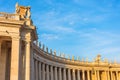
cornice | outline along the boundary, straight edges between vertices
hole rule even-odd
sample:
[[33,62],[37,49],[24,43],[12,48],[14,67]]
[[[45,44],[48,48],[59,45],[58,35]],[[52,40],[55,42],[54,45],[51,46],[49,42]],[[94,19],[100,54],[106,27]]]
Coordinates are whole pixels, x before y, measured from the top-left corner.
[[4,19],[0,19],[0,24],[5,24],[18,25],[24,25],[24,21],[25,23],[24,19],[23,21],[21,20],[16,20]]

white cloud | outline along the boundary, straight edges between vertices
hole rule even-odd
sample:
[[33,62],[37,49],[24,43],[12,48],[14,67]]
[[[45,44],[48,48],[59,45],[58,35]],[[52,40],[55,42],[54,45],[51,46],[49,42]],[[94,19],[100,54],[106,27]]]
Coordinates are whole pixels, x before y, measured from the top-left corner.
[[59,39],[59,36],[54,34],[47,34],[45,33],[40,36],[40,37],[45,40],[54,40]]
[[77,32],[72,28],[64,27],[58,26],[57,25],[55,29],[57,32],[68,33]]

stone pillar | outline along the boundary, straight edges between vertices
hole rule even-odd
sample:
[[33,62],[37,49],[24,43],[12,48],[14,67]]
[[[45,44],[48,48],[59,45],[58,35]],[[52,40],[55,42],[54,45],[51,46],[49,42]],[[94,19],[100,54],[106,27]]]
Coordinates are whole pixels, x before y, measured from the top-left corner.
[[25,80],[31,80],[30,77],[30,76],[31,72],[30,74],[31,68],[30,67],[31,63],[29,62],[31,62],[31,58],[30,45],[30,40],[26,40],[26,49],[25,60],[26,58],[25,62],[26,66],[25,64]]
[[49,80],[49,65],[46,65],[46,69],[47,73],[46,72],[47,76],[47,80]]
[[110,74],[111,77],[111,80],[113,80],[113,74],[111,70],[110,72],[111,76]]
[[69,68],[68,71],[68,80],[71,80],[71,73]]
[[42,67],[42,79],[45,80],[45,64],[43,62]]
[[120,80],[120,72],[118,70],[118,80]]
[[85,80],[85,72],[86,71],[82,70],[82,80]]
[[77,70],[77,80],[80,80],[80,72],[81,71]]
[[63,74],[63,79],[66,80],[66,69],[64,67]]
[[116,80],[120,79],[118,77],[118,71],[116,71]]
[[75,70],[73,69],[72,71],[73,75],[72,73],[73,79],[71,80],[76,80],[75,75]]
[[59,80],[62,80],[61,68],[59,66]]
[[57,67],[55,67],[55,80],[58,80],[58,76]]
[[49,80],[53,80],[53,66],[50,66],[51,75],[51,79]]
[[21,70],[19,70],[20,68],[19,69],[20,63],[20,59],[19,61],[20,55],[21,51],[20,53],[21,49],[20,44],[20,39],[16,37],[17,38],[13,37],[15,38],[12,38],[12,45],[11,58],[11,67],[10,71],[11,69],[10,74],[10,80],[21,80],[21,76],[20,75],[19,77],[20,73]]
[[110,75],[108,70],[107,73],[107,78],[108,76],[107,80],[110,80]]
[[98,79],[96,80],[100,80],[100,74],[98,69],[97,73],[97,77]]
[[88,79],[86,80],[90,80],[90,72],[91,71],[87,70],[87,77]]
[[35,73],[36,71],[35,79],[38,80],[38,61],[36,59],[35,64]]
[[105,80],[108,80],[107,76],[107,72],[105,70]]
[[39,80],[42,80],[41,75],[41,62],[39,62]]
[[95,69],[95,80],[97,80],[97,74]]

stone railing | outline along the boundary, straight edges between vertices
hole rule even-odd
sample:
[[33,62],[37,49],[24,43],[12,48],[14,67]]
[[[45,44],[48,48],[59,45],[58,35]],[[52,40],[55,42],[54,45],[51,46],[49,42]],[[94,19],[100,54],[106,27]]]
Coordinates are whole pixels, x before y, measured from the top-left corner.
[[57,53],[56,50],[52,50],[52,49],[49,50],[47,46],[46,48],[44,44],[41,44],[41,42],[35,42],[34,45],[36,45],[39,49],[43,51],[45,55],[49,55],[50,56],[58,59],[62,59],[72,61],[76,62],[75,61],[84,63],[88,63],[99,64],[97,63],[105,65],[103,64],[112,64],[110,65],[114,64],[118,64],[114,62],[109,62],[109,61],[105,59],[106,60],[102,60],[99,62],[92,61],[91,63],[88,59],[88,58],[85,59],[83,58],[71,56],[61,53]]
[[2,12],[0,12],[0,18],[5,19],[6,19],[19,20],[20,19],[19,15],[15,14],[10,14]]
[[91,63],[88,59],[89,58],[85,59],[82,58],[81,60],[80,57],[76,57],[76,58],[72,56],[71,58],[69,55],[67,57],[66,55],[61,53],[59,54],[57,54],[56,50],[52,50],[52,49],[49,50],[47,46],[46,48],[44,44],[41,44],[41,42],[35,42],[34,44],[37,48],[38,46],[39,51],[42,51],[43,55],[46,56],[51,57],[58,60],[67,61],[73,62],[79,64],[85,64],[89,65],[87,64],[98,65],[104,65],[109,66],[107,65],[112,66],[117,66],[115,65],[119,66],[118,65],[120,66],[120,64],[114,62],[110,62],[106,60],[102,60],[99,62],[92,61]]
[[[73,55],[72,57],[69,55],[64,54],[59,52],[59,53],[55,52],[57,51],[55,50],[50,49],[49,51],[48,47],[47,47],[43,44],[40,43],[42,42],[38,42],[33,44],[36,45],[40,50],[44,51],[44,54],[51,55],[52,57],[56,57],[60,59],[64,59],[74,61],[80,61],[80,58],[79,57],[75,58]],[[83,58],[81,61],[84,61],[85,62]],[[87,58],[86,61],[87,63]]]

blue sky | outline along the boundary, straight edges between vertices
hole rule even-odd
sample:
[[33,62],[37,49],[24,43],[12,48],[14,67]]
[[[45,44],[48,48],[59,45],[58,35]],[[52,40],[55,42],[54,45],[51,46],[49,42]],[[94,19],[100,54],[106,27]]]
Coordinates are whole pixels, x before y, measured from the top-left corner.
[[120,62],[120,0],[33,0],[5,0],[1,0],[0,3],[0,11],[13,13],[15,9],[15,3],[17,2],[21,5],[27,6],[31,6],[32,19],[37,28],[38,35],[39,37],[39,41],[40,41],[50,48],[55,49],[59,54],[59,52],[64,53],[67,55],[73,56],[80,56],[80,59],[89,57],[89,60],[93,60],[97,54],[101,54],[103,59],[107,58],[111,61],[118,60],[116,61]]

